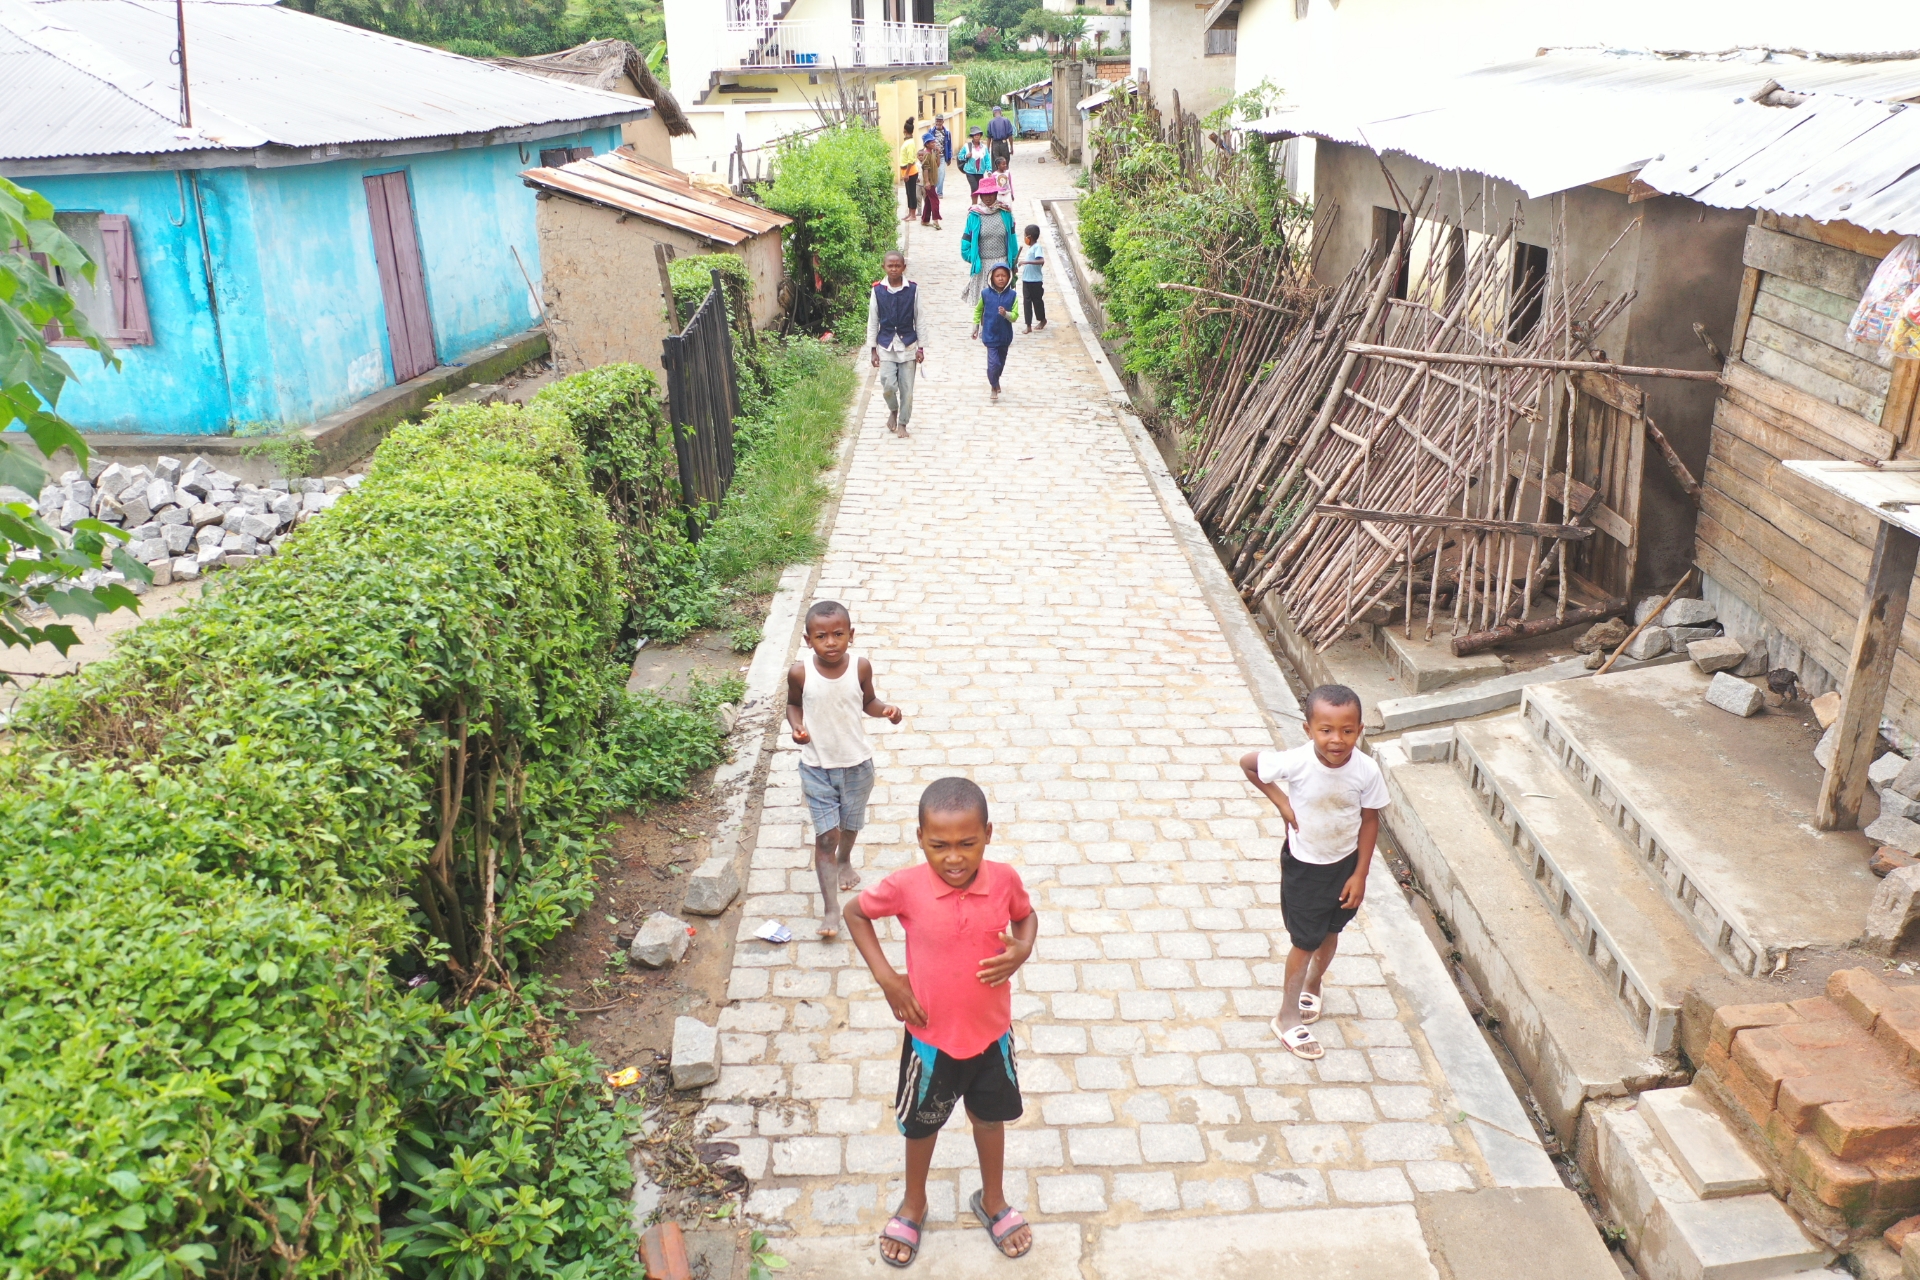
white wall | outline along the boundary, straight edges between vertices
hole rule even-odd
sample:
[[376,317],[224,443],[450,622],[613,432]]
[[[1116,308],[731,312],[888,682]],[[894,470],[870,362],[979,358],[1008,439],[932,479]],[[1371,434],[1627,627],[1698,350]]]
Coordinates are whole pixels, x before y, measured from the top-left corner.
[[1920,48],[1920,6],[1871,4],[1858,0],[1812,5],[1796,0],[1614,0],[1607,4],[1576,4],[1561,0],[1341,0],[1337,8],[1328,0],[1309,0],[1306,19],[1294,19],[1294,0],[1242,0],[1235,92],[1245,92],[1266,79],[1296,94],[1353,79],[1357,72],[1371,80],[1403,75],[1422,77],[1527,58],[1546,45],[1599,45],[1612,48],[1722,49],[1737,45],[1764,44],[1839,52]]

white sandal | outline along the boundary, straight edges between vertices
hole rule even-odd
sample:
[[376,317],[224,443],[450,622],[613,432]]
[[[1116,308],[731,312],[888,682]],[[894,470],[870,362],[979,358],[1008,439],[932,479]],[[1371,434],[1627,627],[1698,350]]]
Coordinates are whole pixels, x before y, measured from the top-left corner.
[[1311,1024],[1317,1022],[1321,1016],[1322,1010],[1321,997],[1304,991],[1298,996],[1298,1007],[1304,1024]]
[[1297,1026],[1285,1032],[1281,1031],[1277,1017],[1269,1024],[1286,1048],[1297,1057],[1309,1061],[1317,1061],[1324,1057],[1325,1052],[1312,1033],[1305,1025]]

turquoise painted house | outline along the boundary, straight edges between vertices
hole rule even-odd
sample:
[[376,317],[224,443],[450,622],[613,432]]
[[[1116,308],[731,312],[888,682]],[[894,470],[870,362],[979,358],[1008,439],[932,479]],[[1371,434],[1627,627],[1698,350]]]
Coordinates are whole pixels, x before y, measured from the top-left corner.
[[[111,335],[124,367],[110,372],[92,358],[72,361],[81,376],[61,398],[61,412],[84,431],[214,435],[261,422],[303,427],[368,395],[539,324],[540,271],[534,195],[519,179],[523,169],[617,148],[622,124],[649,116],[649,100],[563,83],[357,29],[273,4],[231,0],[0,0],[0,174],[45,194],[101,267],[94,287],[68,280],[96,327]],[[184,24],[185,86],[177,58]]]

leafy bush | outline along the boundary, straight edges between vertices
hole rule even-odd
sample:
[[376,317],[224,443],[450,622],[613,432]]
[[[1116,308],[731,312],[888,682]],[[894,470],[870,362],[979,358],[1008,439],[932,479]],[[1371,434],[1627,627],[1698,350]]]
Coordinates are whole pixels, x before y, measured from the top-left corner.
[[[882,254],[896,244],[894,173],[890,146],[873,127],[856,122],[808,136],[792,136],[783,141],[776,162],[776,176],[765,197],[767,207],[796,219],[785,235],[786,273],[803,291],[803,318],[836,327],[853,321],[866,304],[861,287],[880,277]],[[821,285],[817,300],[810,295],[816,273]]]
[[720,270],[726,290],[730,318],[735,329],[741,329],[743,320],[750,322],[754,282],[745,261],[738,254],[714,253],[675,259],[669,266],[669,275],[677,309],[683,325],[708,295],[712,286],[711,271]]
[[272,559],[231,577],[220,591],[123,636],[115,657],[28,696],[0,767],[1,999],[0,1140],[9,1182],[0,1195],[0,1242],[18,1274],[317,1276],[384,1269],[419,1277],[531,1274],[614,1278],[632,1273],[624,1113],[610,1109],[585,1054],[556,1046],[532,986],[514,976],[589,898],[605,803],[594,746],[612,686],[610,661],[622,611],[615,531],[567,420],[550,409],[460,407],[398,430],[377,453],[367,482]]
[[289,6],[355,26],[446,49],[470,57],[526,56],[557,51],[594,39],[615,38],[628,40],[642,50],[664,37],[664,13],[659,0],[529,0],[288,0]]
[[725,736],[718,719],[719,708],[744,697],[744,682],[735,676],[711,683],[693,678],[686,702],[677,701],[650,690],[632,694],[620,691],[606,731],[606,762],[603,782],[614,809],[637,810],[652,801],[684,796],[690,772],[712,767],[726,757]]
[[1045,78],[1050,74],[1050,63],[1044,55],[1026,58],[975,58],[965,62],[963,70],[967,80],[969,123],[979,125],[984,128],[993,108],[1000,107],[1008,113],[1012,109],[1001,101],[1003,95]]
[[622,637],[631,640],[642,635],[674,641],[711,619],[714,604],[697,552],[688,535],[672,433],[655,375],[640,364],[615,364],[584,371],[551,384],[534,397],[535,406],[557,412],[581,444],[590,483],[606,500],[618,530],[622,591],[626,604]]

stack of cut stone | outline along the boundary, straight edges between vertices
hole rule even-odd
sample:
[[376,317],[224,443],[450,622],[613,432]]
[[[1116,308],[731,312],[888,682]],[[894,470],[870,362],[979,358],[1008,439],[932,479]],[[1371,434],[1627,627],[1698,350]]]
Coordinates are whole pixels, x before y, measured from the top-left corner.
[[[1897,752],[1888,752],[1878,757],[1869,768],[1869,781],[1877,790],[1880,800],[1880,816],[1863,830],[1866,837],[1880,847],[1874,858],[1872,870],[1883,876],[1893,869],[1914,864],[1914,855],[1920,852],[1920,759],[1911,760]],[[1816,755],[1824,767],[1830,767],[1832,728],[1823,737]]]
[[[115,463],[94,469],[91,477],[70,470],[43,489],[37,502],[40,516],[65,531],[89,516],[124,529],[132,536],[125,547],[130,555],[151,569],[155,586],[193,578],[220,566],[240,567],[277,552],[294,526],[331,507],[341,494],[356,489],[365,477],[357,475],[272,481],[259,487],[221,470],[200,455],[185,463],[163,455],[151,466]],[[110,571],[89,571],[95,581],[121,580],[123,575]]]

